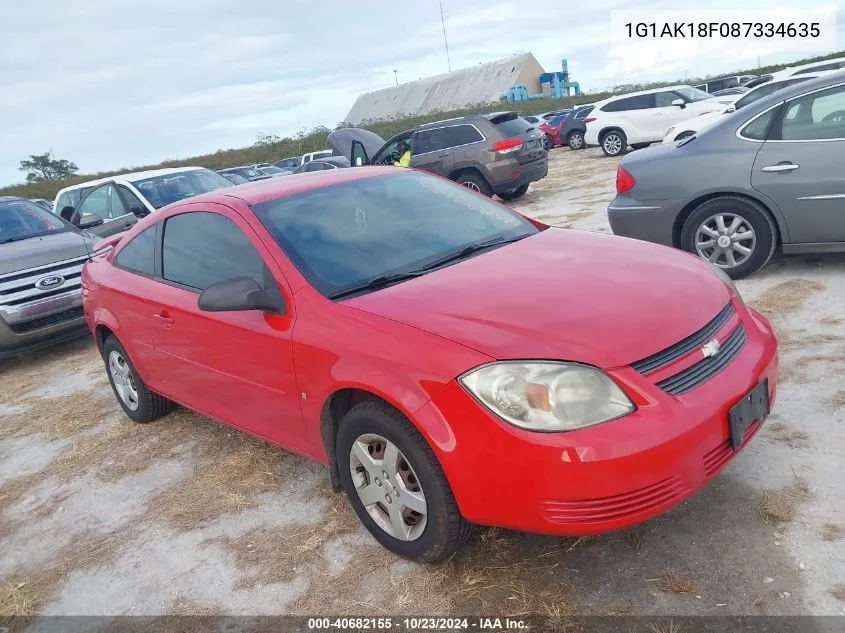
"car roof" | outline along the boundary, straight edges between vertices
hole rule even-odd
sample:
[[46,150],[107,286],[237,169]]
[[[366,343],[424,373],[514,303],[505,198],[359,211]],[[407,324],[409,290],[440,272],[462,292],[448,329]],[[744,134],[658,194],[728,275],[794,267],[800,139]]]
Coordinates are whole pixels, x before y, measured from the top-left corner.
[[408,172],[408,168],[370,166],[341,169],[325,170],[295,174],[282,178],[275,178],[257,181],[203,194],[186,199],[186,203],[222,201],[228,198],[237,198],[250,205],[256,204],[287,197],[307,191],[367,178]]
[[838,57],[800,65],[788,67],[774,73],[771,73],[777,78],[784,76],[791,76],[796,72],[802,70],[839,62],[845,62],[845,57]]
[[684,88],[692,88],[692,86],[688,84],[679,84],[675,85],[667,86],[645,90],[632,92],[621,93],[608,98],[602,101],[594,103],[597,105],[603,105],[608,102],[623,98],[647,94],[652,94],[658,92],[669,91]]
[[82,182],[64,188],[58,193],[85,187],[90,187],[116,180],[124,180],[130,182],[134,182],[159,176],[163,176],[197,170],[206,168],[199,166],[192,166],[190,167],[185,167],[167,168],[119,174],[103,178]]

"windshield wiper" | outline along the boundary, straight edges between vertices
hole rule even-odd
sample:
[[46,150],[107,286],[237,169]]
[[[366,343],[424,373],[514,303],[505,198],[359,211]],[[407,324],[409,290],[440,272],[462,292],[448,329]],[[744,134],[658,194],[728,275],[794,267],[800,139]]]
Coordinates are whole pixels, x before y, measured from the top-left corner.
[[476,253],[491,247],[516,242],[528,236],[526,235],[519,235],[521,236],[510,238],[506,238],[499,236],[479,242],[469,244],[457,252],[430,263],[423,268],[428,271],[454,261],[458,261]]
[[18,241],[22,241],[35,236],[19,236],[17,237],[13,237],[7,238],[0,240],[0,244],[5,244]]
[[368,290],[375,290],[402,281],[420,276],[430,272],[426,269],[387,274],[376,277],[366,282],[352,286],[334,293],[329,296],[330,299],[337,299]]

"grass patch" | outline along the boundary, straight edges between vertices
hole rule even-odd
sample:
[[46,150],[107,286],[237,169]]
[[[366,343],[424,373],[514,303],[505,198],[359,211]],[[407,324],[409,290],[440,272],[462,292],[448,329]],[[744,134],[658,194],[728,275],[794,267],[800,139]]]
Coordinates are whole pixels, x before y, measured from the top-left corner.
[[826,325],[838,325],[842,323],[843,319],[837,316],[831,315],[827,315],[818,320],[820,323]]
[[560,225],[563,228],[573,228],[574,223],[586,218],[593,216],[595,214],[591,211],[585,211],[566,215],[563,219],[564,223]]
[[624,532],[624,538],[634,552],[641,552],[647,541],[647,529],[641,528],[640,529],[634,528]]
[[784,443],[794,449],[802,449],[810,447],[809,441],[811,436],[806,431],[793,429],[787,425],[782,423],[775,423],[768,426],[769,434],[774,440]]
[[768,523],[782,523],[791,521],[794,517],[797,507],[809,498],[810,492],[808,485],[803,479],[796,477],[793,483],[778,490],[774,490],[766,488],[763,491],[763,498],[758,507],[758,511],[762,519]]
[[832,408],[836,410],[845,409],[845,390],[840,390],[833,395],[829,398],[828,403]]
[[804,303],[812,294],[824,290],[825,286],[818,282],[804,279],[793,279],[781,283],[765,292],[751,303],[755,308],[770,318],[777,318],[796,311],[802,307]]
[[656,579],[656,585],[659,590],[665,593],[684,594],[691,593],[696,588],[693,582],[669,573],[667,573]]
[[823,526],[822,533],[822,539],[829,542],[841,540],[845,535],[845,531],[839,523],[828,522]]
[[835,598],[840,601],[845,602],[845,584],[839,584],[830,589],[829,593]]

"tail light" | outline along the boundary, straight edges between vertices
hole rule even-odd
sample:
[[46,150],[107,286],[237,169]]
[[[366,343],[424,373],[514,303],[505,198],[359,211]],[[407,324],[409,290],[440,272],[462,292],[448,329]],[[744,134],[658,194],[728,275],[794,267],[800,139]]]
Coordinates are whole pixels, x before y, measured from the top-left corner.
[[617,195],[631,190],[635,186],[636,182],[633,176],[621,165],[617,168],[616,187]]
[[596,117],[588,117],[583,120],[585,124],[592,122],[596,120]]
[[507,139],[505,140],[493,143],[492,150],[504,154],[512,153],[520,150],[524,144],[523,139]]

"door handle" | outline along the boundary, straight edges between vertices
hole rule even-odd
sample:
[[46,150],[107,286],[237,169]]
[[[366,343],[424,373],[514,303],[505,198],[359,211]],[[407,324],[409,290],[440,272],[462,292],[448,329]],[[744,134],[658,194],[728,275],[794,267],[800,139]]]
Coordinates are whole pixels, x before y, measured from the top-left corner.
[[168,310],[161,310],[160,312],[153,314],[153,317],[159,320],[164,323],[166,327],[170,327],[174,323],[174,319],[170,317]]
[[438,155],[440,157],[446,157],[451,155],[451,152],[445,152]]
[[780,164],[762,167],[761,171],[766,172],[786,172],[794,170],[799,168],[799,165],[790,163],[782,163]]

